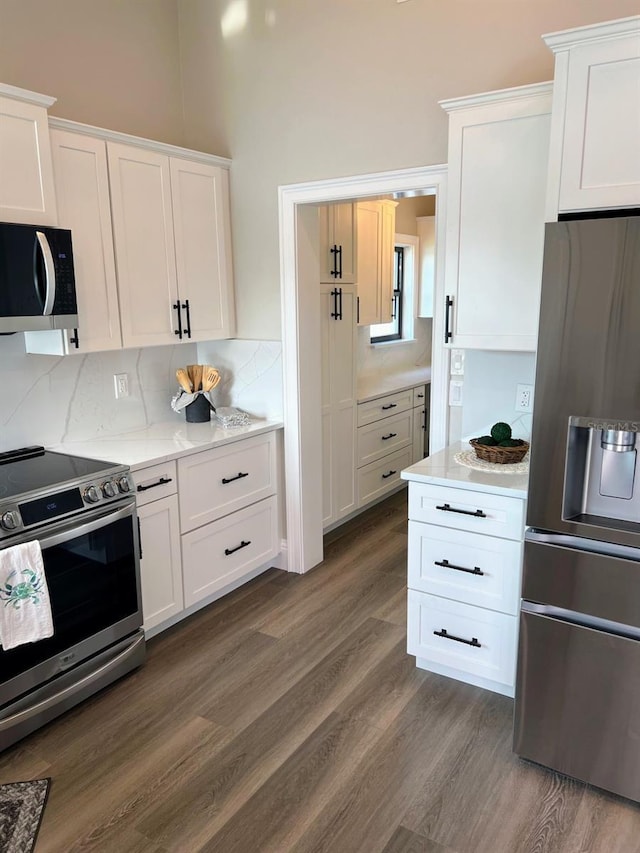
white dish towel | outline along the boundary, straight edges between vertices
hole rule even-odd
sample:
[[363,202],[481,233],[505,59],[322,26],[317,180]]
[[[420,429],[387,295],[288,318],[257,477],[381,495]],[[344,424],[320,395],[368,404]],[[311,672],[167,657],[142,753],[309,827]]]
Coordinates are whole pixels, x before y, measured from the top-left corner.
[[40,544],[37,540],[0,550],[0,642],[5,650],[11,649],[23,644],[37,641],[53,635],[53,625],[50,602]]

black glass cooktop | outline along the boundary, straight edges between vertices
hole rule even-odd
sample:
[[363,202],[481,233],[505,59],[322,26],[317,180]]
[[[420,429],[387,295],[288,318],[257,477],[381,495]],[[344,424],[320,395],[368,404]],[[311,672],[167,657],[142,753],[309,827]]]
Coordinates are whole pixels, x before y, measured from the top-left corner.
[[84,479],[125,467],[120,464],[74,456],[47,450],[41,447],[31,447],[0,454],[0,500],[14,499],[32,492],[49,489],[53,490],[75,480]]

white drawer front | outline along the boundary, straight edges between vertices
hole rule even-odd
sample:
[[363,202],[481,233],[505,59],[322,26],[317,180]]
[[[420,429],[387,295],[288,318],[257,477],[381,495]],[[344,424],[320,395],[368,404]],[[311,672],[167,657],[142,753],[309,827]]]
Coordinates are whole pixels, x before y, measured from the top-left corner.
[[414,589],[462,602],[516,615],[519,608],[523,543],[517,541],[485,536],[412,521],[409,525],[408,554],[408,587]]
[[518,498],[428,484],[411,482],[409,490],[409,519],[510,539],[522,540],[524,533],[524,501]]
[[182,536],[182,557],[185,607],[200,600],[209,596],[276,556],[279,550],[278,545],[277,497],[271,497],[197,530]]
[[383,495],[395,487],[401,481],[400,472],[411,464],[412,449],[409,447],[387,456],[380,460],[357,470],[358,490],[358,506],[362,506]]
[[397,414],[407,410],[413,408],[413,388],[408,390],[389,395],[363,403],[359,403],[357,407],[358,411],[358,427],[366,425],[382,418]]
[[181,529],[183,533],[200,527],[276,492],[276,448],[275,433],[271,432],[179,459],[178,465]]
[[413,389],[413,407],[424,406],[426,401],[426,395],[425,386],[420,386]]
[[408,410],[404,412],[359,428],[357,432],[358,459],[357,468],[382,458],[390,453],[408,446],[412,443],[412,432],[413,410]]
[[416,657],[499,683],[512,686],[515,681],[515,674],[518,630],[518,617],[467,605],[412,590],[408,592],[408,652]]
[[176,462],[173,460],[131,472],[136,486],[136,500],[138,506],[143,506],[151,502],[176,493],[177,489]]

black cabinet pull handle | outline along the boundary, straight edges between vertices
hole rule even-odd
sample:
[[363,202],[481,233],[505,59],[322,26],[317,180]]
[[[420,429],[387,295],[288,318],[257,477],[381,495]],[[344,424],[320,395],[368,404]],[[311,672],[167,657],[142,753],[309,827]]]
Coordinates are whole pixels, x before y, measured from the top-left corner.
[[474,511],[459,509],[451,507],[449,504],[445,503],[444,505],[434,507],[438,510],[463,514],[475,517],[487,518],[486,514],[482,510],[478,509]]
[[179,300],[172,305],[173,309],[177,311],[178,327],[174,332],[175,335],[178,335],[179,339],[182,340],[183,334],[180,303]]
[[172,482],[172,478],[159,477],[161,478],[157,482],[147,485],[137,485],[137,492],[142,492],[156,487],[165,484]]
[[339,288],[338,290],[339,306],[338,311],[339,315],[338,319],[342,320],[343,318],[343,299],[342,301],[343,292],[342,288]]
[[335,243],[330,251],[333,257],[333,268],[331,271],[331,276],[335,279],[337,279],[339,274],[338,271],[338,265],[337,265],[339,249]]
[[341,244],[338,248],[338,255],[339,263],[338,276],[341,280],[343,276],[342,254],[342,247]]
[[338,289],[334,288],[330,294],[333,299],[333,310],[330,315],[333,319],[337,320],[340,319],[338,307]]
[[360,322],[360,298],[359,295],[356,299],[357,315],[357,324],[361,323]]
[[69,337],[69,344],[73,344],[77,350],[79,347],[79,337],[78,330],[79,329],[75,328],[73,330],[74,334],[73,335]]
[[446,299],[445,314],[445,343],[448,343],[453,336],[450,327],[451,314],[453,306],[453,298],[447,295]]
[[234,548],[231,549],[225,548],[224,554],[227,556],[232,554],[241,549],[250,545],[252,541],[246,541],[242,540],[240,544]]
[[434,561],[434,565],[455,570],[479,576],[484,576],[485,573],[477,566],[472,569],[450,564],[448,560],[444,559],[441,561]]
[[384,410],[382,411],[387,410],[397,407],[397,404],[391,403],[393,404],[387,404],[382,406],[381,409]]
[[388,440],[394,437],[398,437],[396,433],[388,433],[390,434],[381,437],[382,442],[383,441]]
[[422,427],[423,431],[427,431],[427,411],[426,406],[423,411],[423,422]]
[[189,299],[186,299],[184,303],[182,303],[182,308],[184,308],[186,312],[186,319],[187,323],[185,331],[185,335],[189,338],[191,338],[191,331],[190,312],[190,308]]
[[390,470],[387,474],[383,474],[381,478],[386,479],[393,475],[397,473],[397,471],[395,470]]
[[452,635],[448,634],[445,628],[440,631],[433,631],[434,635],[457,642],[458,642],[472,646],[476,648],[481,648],[481,645],[475,637],[469,640]]
[[222,484],[227,484],[232,482],[249,476],[249,472],[244,473],[240,472],[236,476],[229,478],[222,478]]

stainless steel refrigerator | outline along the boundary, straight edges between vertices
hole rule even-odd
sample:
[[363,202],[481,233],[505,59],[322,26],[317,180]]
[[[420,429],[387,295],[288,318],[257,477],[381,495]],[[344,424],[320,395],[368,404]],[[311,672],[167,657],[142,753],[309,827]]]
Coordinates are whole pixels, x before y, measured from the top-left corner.
[[546,226],[532,440],[514,726],[514,751],[520,756],[640,802],[640,459],[640,217],[625,216],[553,223]]

